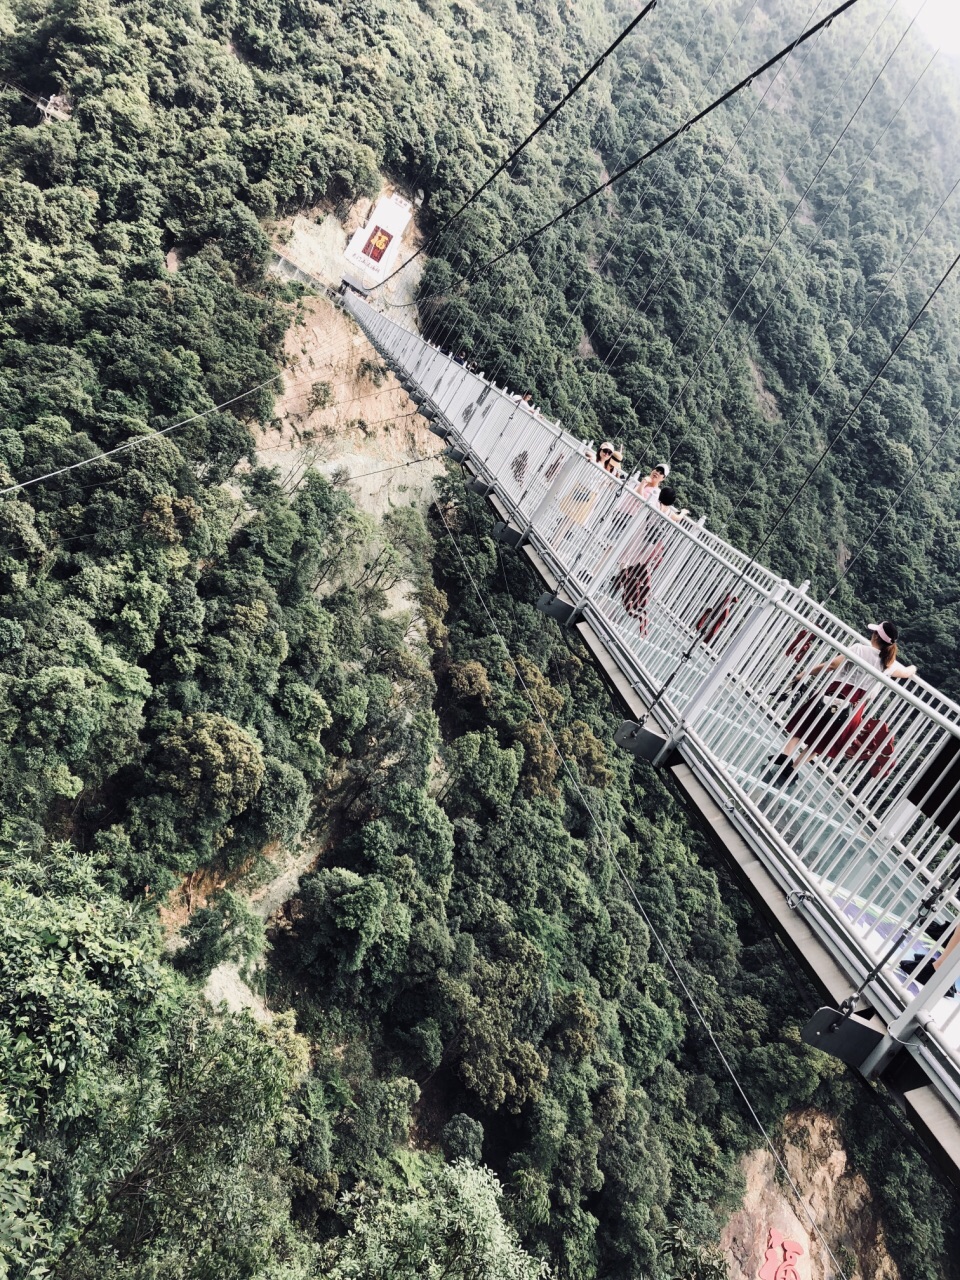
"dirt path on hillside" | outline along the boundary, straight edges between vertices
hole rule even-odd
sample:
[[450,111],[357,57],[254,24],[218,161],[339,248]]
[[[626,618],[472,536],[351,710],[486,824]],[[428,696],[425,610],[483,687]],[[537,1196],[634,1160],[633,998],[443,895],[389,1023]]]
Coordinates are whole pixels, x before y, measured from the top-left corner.
[[[288,852],[281,857],[271,878],[250,893],[247,900],[253,913],[266,923],[296,892],[301,877],[314,868],[323,852],[322,842],[306,842],[296,853]],[[226,962],[216,967],[210,974],[204,986],[204,993],[208,1001],[216,1007],[222,1003],[234,1013],[247,1009],[258,1022],[269,1023],[273,1015],[262,996],[244,980],[236,963]]]
[[303,323],[294,323],[288,332],[285,348],[288,365],[274,423],[263,430],[256,449],[259,463],[278,468],[285,484],[292,488],[310,465],[326,475],[345,469],[351,477],[350,491],[359,507],[378,518],[394,505],[427,506],[433,497],[433,480],[443,469],[436,457],[442,447],[394,377],[383,368],[377,353],[353,321],[324,297],[308,297],[303,300]]
[[[288,364],[274,423],[263,429],[257,443],[258,462],[278,469],[285,487],[292,491],[310,466],[327,475],[345,471],[351,476],[347,487],[358,506],[377,520],[393,506],[415,504],[425,510],[434,497],[434,480],[444,469],[438,457],[442,447],[395,378],[382,367],[376,352],[351,318],[323,297],[304,297],[301,323],[292,324],[284,346]],[[269,879],[249,893],[248,900],[254,913],[266,922],[295,894],[300,878],[315,865],[322,852],[322,844],[310,841],[295,852],[280,853]],[[205,984],[205,995],[213,1005],[225,1004],[232,1011],[248,1010],[258,1021],[269,1022],[273,1015],[261,996],[244,981],[236,964],[228,963],[216,967]],[[403,588],[394,594],[402,604]]]

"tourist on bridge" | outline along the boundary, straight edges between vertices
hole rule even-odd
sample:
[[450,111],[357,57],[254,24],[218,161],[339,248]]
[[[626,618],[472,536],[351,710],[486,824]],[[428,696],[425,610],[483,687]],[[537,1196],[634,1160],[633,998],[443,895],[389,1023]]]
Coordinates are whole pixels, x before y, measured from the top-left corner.
[[672,487],[664,486],[658,492],[655,501],[651,501],[650,505],[662,515],[673,522],[677,523],[683,520],[689,513],[688,508],[678,509],[676,505],[676,492]]
[[[814,755],[821,754],[833,759],[841,755],[860,725],[868,699],[879,682],[843,655],[837,655],[833,660],[813,665],[808,674],[815,677],[824,670],[838,674],[824,689],[804,699],[787,721],[786,728],[790,736],[781,753],[776,757],[764,780],[776,786],[788,785],[795,780],[799,767]],[[869,625],[871,639],[852,646],[852,653],[866,666],[896,679],[908,679],[916,674],[916,666],[905,666],[897,660],[898,629],[891,621]],[[808,673],[800,670],[793,683],[801,682]],[[795,760],[793,755],[801,745],[806,747]]]
[[[653,467],[648,475],[642,479],[638,475],[627,481],[624,491],[615,508],[616,514],[611,526],[611,535],[615,538],[626,526],[630,518],[649,505],[659,509],[661,488],[670,471],[669,463],[663,462]],[[672,504],[668,502],[663,513],[667,514]]]
[[[945,960],[960,944],[960,926],[952,926],[946,922],[934,922],[926,928],[927,934],[938,941],[948,934],[946,941],[940,954],[934,959],[931,954],[916,953],[912,959],[905,959],[900,962],[900,969],[912,976],[913,981],[921,985],[929,981]],[[944,993],[944,998],[955,998],[957,994],[956,984]]]
[[508,398],[518,406],[523,406],[533,413],[539,415],[540,413],[539,409],[534,405],[532,392],[528,390],[523,393],[509,393]]
[[604,470],[618,478],[622,478],[624,474],[620,465],[623,459],[623,453],[618,449],[613,449],[602,463]]
[[609,441],[605,441],[600,445],[595,454],[592,446],[592,442],[588,443],[584,451],[586,457],[604,467],[609,460],[613,455],[615,451],[614,445]]
[[[647,632],[647,611],[653,585],[653,575],[666,554],[665,532],[661,523],[650,515],[648,503],[647,513],[639,523],[637,531],[629,540],[619,556],[619,566],[611,582],[611,589],[614,595],[619,596],[627,615],[640,621],[642,636]],[[672,522],[680,522],[689,512],[676,509],[676,492],[671,488],[665,486],[659,490],[655,510]]]
[[[557,505],[560,517],[550,536],[551,545],[557,548],[573,534],[577,526],[584,526],[599,497],[600,490],[592,476],[580,473],[569,485],[559,498]],[[591,444],[584,449],[586,459],[599,464],[605,471],[615,452],[613,444],[605,441],[594,455]]]
[[670,472],[670,464],[666,462],[660,462],[653,466],[649,474],[638,486],[638,492],[641,499],[655,506],[659,501],[661,489]]
[[612,543],[623,531],[634,517],[646,507],[649,490],[644,491],[649,478],[641,480],[639,473],[636,473],[625,482],[623,490],[614,507],[614,515],[609,527],[608,542]]

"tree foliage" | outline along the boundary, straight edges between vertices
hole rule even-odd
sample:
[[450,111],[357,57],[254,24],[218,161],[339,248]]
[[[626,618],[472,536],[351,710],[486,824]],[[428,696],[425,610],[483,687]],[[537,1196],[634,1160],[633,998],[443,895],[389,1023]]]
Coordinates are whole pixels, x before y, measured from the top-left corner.
[[[346,210],[388,178],[422,199],[421,231],[434,231],[604,46],[625,15],[596,4],[310,0],[16,0],[0,8],[0,76],[39,94],[69,90],[72,119],[41,124],[25,98],[0,96],[0,486],[32,482],[0,500],[0,1252],[11,1277],[297,1280],[308,1275],[555,1276],[562,1280],[710,1274],[709,1242],[738,1194],[738,1161],[756,1137],[712,1041],[677,995],[649,918],[767,1126],[811,1100],[837,1109],[885,1212],[905,1273],[945,1277],[957,1252],[941,1191],[889,1127],[867,1123],[836,1068],[798,1043],[798,998],[752,911],[723,884],[661,778],[611,750],[608,696],[584,654],[535,610],[536,588],[500,562],[481,503],[451,478],[438,493],[491,615],[479,606],[444,523],[401,505],[378,523],[356,510],[342,485],[309,470],[293,494],[257,460],[252,427],[272,421],[282,340],[299,295],[267,272],[270,239],[302,207]],[[671,454],[683,500],[742,546],[757,546],[918,305],[958,224],[950,210],[912,250],[956,163],[956,93],[932,75],[870,150],[920,66],[908,48],[830,152],[888,37],[845,79],[844,47],[864,44],[880,11],[865,3],[792,62],[790,92],[772,75],[594,203],[491,271],[473,269],[684,117],[730,41],[754,64],[797,22],[791,5],[767,0],[740,32],[744,5],[681,2],[653,18],[431,252],[419,295],[421,325],[588,436],[622,439],[631,462]],[[844,433],[768,549],[773,563],[825,592],[848,564],[835,600],[855,619],[892,614],[922,671],[956,693],[957,436],[948,430],[926,484],[899,490],[955,409],[956,303],[946,294]],[[195,910],[178,953],[166,952],[156,909],[187,876],[233,882],[264,850],[323,831],[322,855],[274,927],[267,982],[274,1015],[264,1023],[204,1004],[199,985],[214,965],[260,954],[263,928],[234,886]],[[399,582],[411,584],[404,610],[386,607]],[[384,370],[367,360],[357,372],[379,388]],[[315,380],[307,398],[326,405],[333,388]]]
[[491,1172],[460,1162],[427,1173],[420,1188],[365,1203],[359,1196],[351,1206],[352,1225],[346,1236],[330,1249],[330,1280],[407,1280],[414,1277],[431,1280],[538,1280],[548,1274],[545,1264],[530,1257],[519,1247],[513,1231],[501,1216],[501,1191]]

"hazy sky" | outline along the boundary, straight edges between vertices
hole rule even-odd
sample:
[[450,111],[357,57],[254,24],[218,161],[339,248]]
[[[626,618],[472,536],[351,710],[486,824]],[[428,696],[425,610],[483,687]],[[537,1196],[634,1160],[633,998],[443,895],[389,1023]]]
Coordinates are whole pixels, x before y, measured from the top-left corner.
[[917,19],[917,24],[932,43],[938,46],[947,54],[960,55],[960,0],[928,0]]

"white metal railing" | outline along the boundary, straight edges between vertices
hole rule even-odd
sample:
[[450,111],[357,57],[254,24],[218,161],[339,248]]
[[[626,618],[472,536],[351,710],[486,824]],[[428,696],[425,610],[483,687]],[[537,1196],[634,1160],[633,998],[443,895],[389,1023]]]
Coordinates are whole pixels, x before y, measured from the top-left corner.
[[[897,947],[866,989],[870,1003],[912,1048],[951,1105],[960,1115],[960,999],[947,998],[960,974],[960,946],[944,960],[934,978],[917,983],[897,966],[915,951],[935,953],[937,941],[915,924],[921,903],[936,895],[932,918],[949,931],[960,917],[960,848],[941,820],[953,797],[929,798],[931,765],[941,748],[960,735],[960,707],[921,679],[895,681],[862,663],[851,650],[863,637],[795,587],[707,529],[691,522],[672,523],[586,456],[584,443],[348,292],[345,305],[381,352],[410,380],[480,478],[486,481],[560,583],[558,591],[598,634],[691,767],[728,813],[777,882],[801,904],[806,919],[853,980],[860,983]],[[814,739],[818,748],[786,786],[773,777],[771,762],[793,731]],[[837,699],[855,712],[834,731],[825,698]],[[796,685],[795,676],[840,656],[846,664]],[[868,690],[851,704],[848,686]]]

